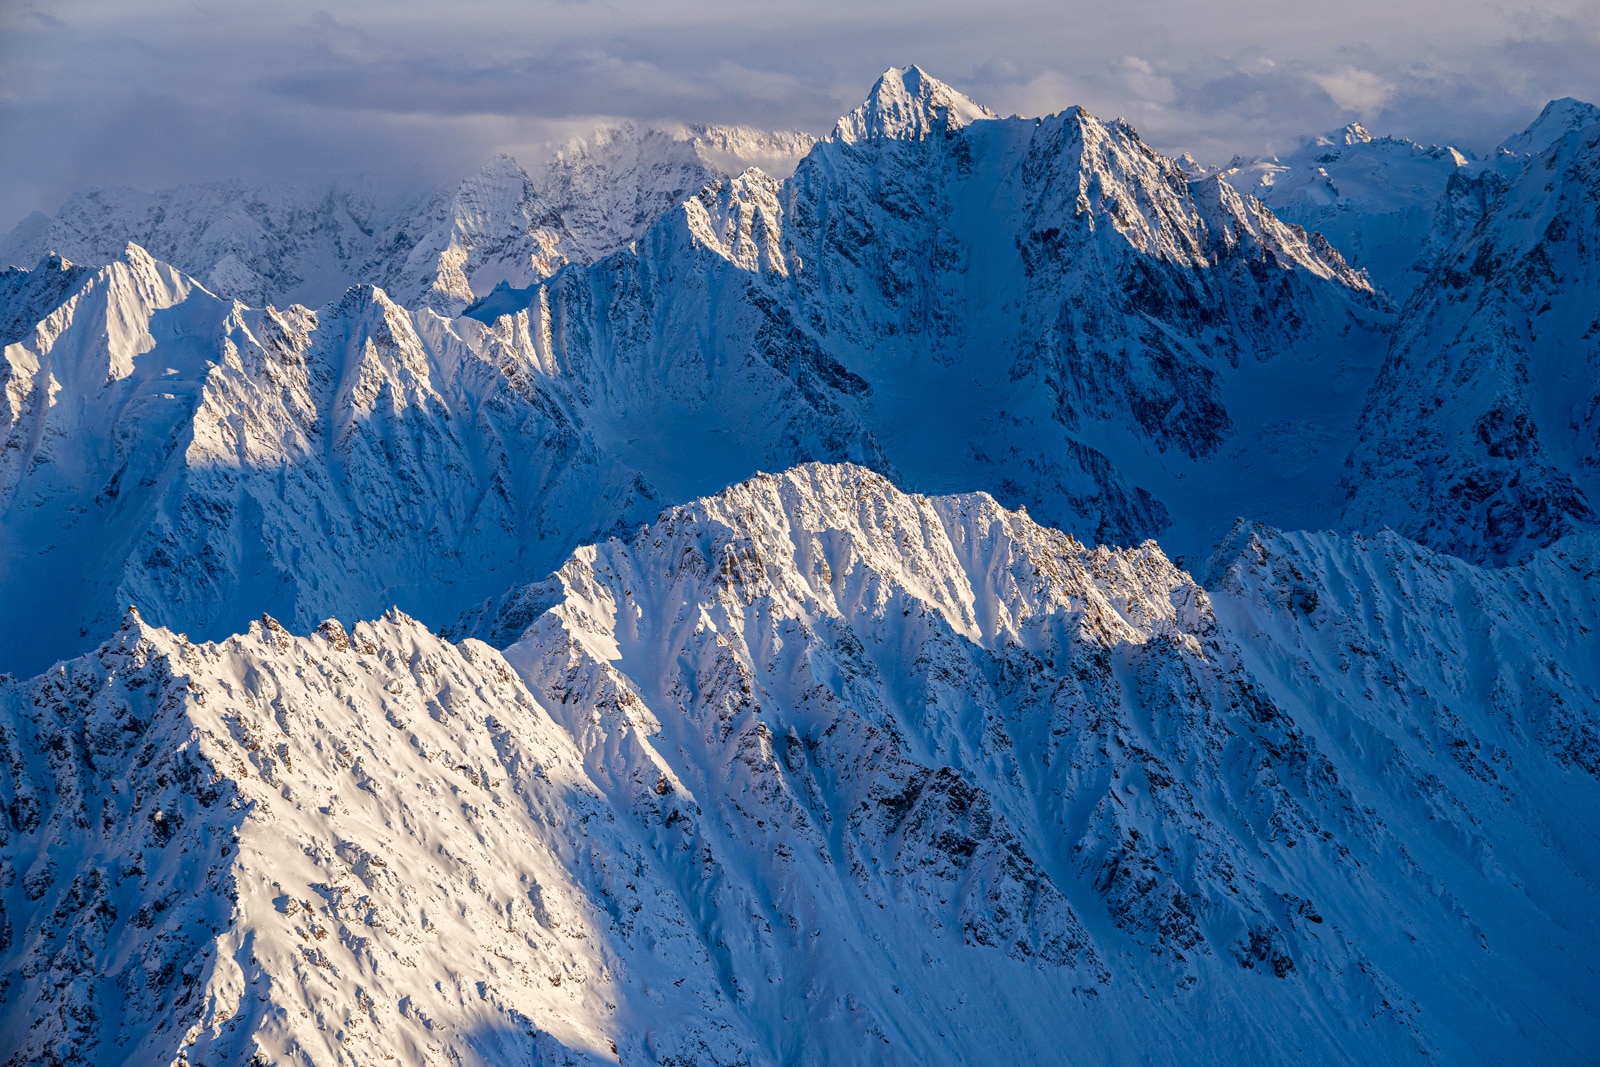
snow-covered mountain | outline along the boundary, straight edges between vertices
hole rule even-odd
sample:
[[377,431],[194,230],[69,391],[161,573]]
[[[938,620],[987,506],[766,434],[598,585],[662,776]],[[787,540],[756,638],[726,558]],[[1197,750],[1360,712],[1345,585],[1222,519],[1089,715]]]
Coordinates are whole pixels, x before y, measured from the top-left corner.
[[[43,604],[32,616],[0,619],[5,663],[26,672],[92,647],[132,602],[153,621],[201,638],[226,636],[265,608],[303,630],[330,614],[373,616],[395,603],[437,626],[521,576],[550,568],[576,544],[762,470],[814,459],[861,461],[929,490],[981,487],[1095,539],[1132,540],[1163,530],[1185,551],[1204,553],[1239,513],[1304,527],[1334,520],[1342,451],[1381,349],[1387,304],[1328,247],[1213,179],[1192,183],[1128,129],[1073,110],[1046,120],[997,120],[917,70],[891,73],[785,183],[755,170],[713,183],[653,224],[636,244],[523,291],[502,286],[461,319],[404,307],[384,289],[359,286],[323,309],[254,310],[222,300],[137,248],[81,281],[69,299],[7,349],[2,593]],[[56,559],[88,560],[63,588]]]
[[[1526,159],[1508,178],[1499,167],[1452,180],[1441,215],[1455,241],[1435,258],[1426,282],[1411,299],[1365,409],[1347,483],[1351,498],[1346,521],[1367,527],[1385,524],[1447,552],[1492,564],[1516,559],[1596,522],[1600,489],[1600,258],[1600,111],[1589,126],[1565,129],[1542,152]],[[1519,144],[1548,129],[1557,105],[1550,106]]]
[[443,195],[393,237],[367,272],[404,303],[453,314],[502,283],[523,287],[550,276],[568,262],[589,263],[629,246],[660,216],[691,197],[710,182],[759,164],[786,174],[815,141],[808,135],[790,132],[770,133],[739,127],[700,126],[677,130],[623,125],[601,129],[590,139],[573,141],[534,179],[509,157],[501,157],[451,193]]
[[1297,151],[1284,156],[1249,160],[1236,159],[1218,173],[1225,181],[1268,204],[1279,218],[1325,235],[1353,267],[1366,270],[1376,285],[1402,303],[1422,280],[1426,265],[1417,262],[1428,254],[1435,212],[1452,175],[1477,168],[1472,156],[1449,146],[1425,146],[1404,138],[1374,137],[1357,122],[1335,133],[1313,139]]
[[484,624],[521,635],[502,653],[473,640],[451,645],[402,615],[296,637],[269,619],[220,644],[193,643],[132,616],[105,646],[34,679],[0,685],[4,930],[4,1062],[281,1062],[835,1064],[1018,1062],[1577,1062],[1600,1037],[1594,961],[1597,800],[1595,543],[1585,540],[1507,571],[1483,571],[1401,541],[1236,530],[1208,595],[1155,548],[1093,549],[980,496],[910,497],[863,468],[812,465],[671,510],[632,538],[579,550],[552,578],[508,597]]
[[340,183],[321,190],[284,185],[250,186],[238,180],[176,187],[149,194],[126,188],[92,190],[71,196],[53,218],[35,212],[0,242],[0,266],[30,268],[51,252],[84,266],[99,267],[114,261],[131,241],[220,294],[257,306],[301,302],[320,306],[355,282],[359,267],[373,254],[376,235],[387,223],[386,214],[363,183]]
[[1571,134],[1600,123],[1600,107],[1568,96],[1551,101],[1528,127],[1502,142],[1496,152],[1521,157],[1541,155]]
[[1590,1062],[1600,1042],[1600,820],[1600,346],[1600,112],[1561,100],[1483,163],[1352,128],[1297,157],[1209,173],[1081,110],[1006,120],[913,66],[889,70],[825,140],[714,127],[605,130],[531,175],[509,159],[404,210],[378,209],[355,187],[320,193],[227,185],[84,196],[15,230],[0,251],[32,258],[0,275],[0,664],[0,749],[0,1063],[828,1064],[841,1063]]
[[130,603],[145,605],[152,618],[198,636],[225,636],[267,608],[304,627],[333,612],[376,614],[395,602],[448,619],[524,574],[554,566],[577,540],[605,534],[620,520],[642,521],[659,507],[648,486],[599,448],[531,358],[528,343],[468,319],[449,322],[428,311],[406,312],[375,287],[356,287],[330,307],[253,310],[216,298],[185,276],[131,245],[121,259],[84,276],[76,291],[0,361],[0,599],[30,610],[0,613],[0,646],[11,669],[38,670],[71,648],[94,647]]
[[[997,119],[915,68],[887,71],[867,100],[782,183],[755,171],[713,185],[656,224],[635,249],[521,292],[505,288],[467,312],[490,322],[514,314],[562,366],[586,369],[639,433],[625,454],[635,467],[666,449],[694,450],[725,479],[810,458],[863,460],[924,491],[983,486],[1047,519],[1104,539],[1133,540],[1165,530],[1190,550],[1206,550],[1240,512],[1296,526],[1334,520],[1339,466],[1367,383],[1383,352],[1390,305],[1323,240],[1287,225],[1216,178],[1191,182],[1174,162],[1149,149],[1126,123],[1104,123],[1077,108],[1043,119]],[[759,452],[736,447],[763,429],[775,405],[722,387],[742,367],[767,365],[793,378],[824,431],[820,448],[762,437]],[[704,482],[663,483],[669,498],[705,492]],[[646,384],[666,372],[673,382],[666,390]]]
[[300,303],[315,307],[338,300],[345,288],[362,283],[380,284],[406,305],[455,312],[503,280],[527,286],[569,261],[588,262],[628,245],[658,216],[714,179],[758,164],[785,174],[814,141],[806,134],[717,126],[671,129],[620,124],[572,142],[532,176],[509,157],[500,157],[457,186],[395,206],[378,204],[365,182],[340,183],[324,189],[279,185],[255,187],[237,181],[181,186],[147,195],[130,189],[96,190],[72,196],[53,218],[36,212],[0,241],[0,265],[29,268],[50,252],[96,268],[114,261],[130,241],[195,278],[216,294],[257,307]]

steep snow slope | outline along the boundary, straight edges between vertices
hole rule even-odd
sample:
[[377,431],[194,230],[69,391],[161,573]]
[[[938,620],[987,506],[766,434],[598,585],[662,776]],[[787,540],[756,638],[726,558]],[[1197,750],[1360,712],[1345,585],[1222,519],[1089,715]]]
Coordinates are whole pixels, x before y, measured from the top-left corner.
[[52,251],[93,267],[109,264],[131,241],[204,283],[214,293],[258,307],[296,302],[317,306],[336,300],[351,284],[379,284],[405,305],[454,312],[505,279],[522,286],[547,276],[567,261],[587,262],[627,245],[654,219],[713,179],[758,164],[786,172],[814,140],[805,134],[706,125],[676,130],[623,124],[573,142],[533,176],[504,156],[453,188],[398,205],[380,207],[362,181],[318,189],[279,185],[252,187],[237,181],[178,187],[147,195],[128,189],[96,190],[71,197],[54,218],[32,215],[0,242],[0,265],[31,266]]
[[1456,235],[1410,302],[1367,402],[1347,481],[1347,522],[1360,526],[1389,525],[1408,536],[1468,559],[1501,564],[1594,524],[1600,491],[1600,339],[1600,130],[1599,122],[1566,132],[1507,178],[1497,169],[1451,180],[1440,229]]
[[1366,270],[1377,285],[1401,303],[1423,279],[1426,265],[1417,263],[1429,252],[1429,238],[1437,205],[1451,176],[1466,168],[1477,169],[1471,157],[1452,147],[1425,146],[1404,138],[1374,137],[1358,123],[1330,135],[1313,139],[1298,151],[1277,159],[1235,160],[1219,173],[1223,179],[1266,203],[1280,219],[1323,234],[1353,267]]
[[488,647],[446,645],[403,615],[345,630],[330,622],[309,638],[292,638],[271,620],[219,645],[193,644],[131,616],[119,634],[95,653],[4,694],[6,904],[0,1053],[6,1063],[354,1063],[398,1058],[413,1063],[617,1063],[617,1044],[636,1062],[650,1022],[667,1019],[685,1062],[734,1062],[748,1042],[672,890],[639,870],[646,858],[587,779],[571,742]]
[[[467,312],[488,321],[525,313],[529,335],[548,339],[556,363],[583,371],[630,409],[631,436],[617,445],[633,467],[675,448],[684,451],[683,476],[657,479],[670,497],[707,491],[706,470],[734,475],[807,458],[866,460],[922,489],[990,486],[1005,499],[1108,539],[1134,539],[1165,528],[1188,550],[1207,549],[1241,511],[1293,525],[1330,521],[1336,513],[1338,464],[1383,341],[1388,304],[1330,248],[1214,179],[1192,182],[1121,123],[1103,123],[1077,109],[1041,120],[998,120],[917,69],[887,71],[868,99],[782,183],[755,171],[715,184],[658,223],[635,248],[521,293],[503,289]],[[761,422],[776,406],[759,396],[734,402],[752,414],[706,409],[720,390],[717,368],[764,363],[792,377],[828,429],[820,452],[771,443]],[[639,387],[665,371],[675,379],[668,389]]]
[[[1090,549],[978,497],[910,498],[861,469],[807,466],[671,512],[632,541],[581,553],[550,581],[507,598],[487,632],[502,634],[535,617],[506,655],[575,735],[596,778],[647,784],[658,768],[724,819],[727,851],[747,856],[713,881],[749,886],[733,898],[773,900],[828,878],[780,869],[751,877],[794,837],[844,859],[895,908],[927,907],[914,886],[934,873],[935,927],[954,929],[962,888],[987,877],[978,810],[1015,835],[1031,867],[1072,905],[1111,975],[1102,997],[1137,987],[1212,1033],[1177,1032],[1176,1058],[1286,1059],[1300,1051],[1369,1062],[1404,1053],[1463,1063],[1546,1047],[1563,1058],[1593,1042],[1599,1023],[1592,987],[1597,926],[1584,901],[1595,885],[1600,734],[1593,543],[1505,576],[1476,571],[1398,541],[1311,543],[1367,580],[1353,584],[1294,539],[1247,539],[1222,579],[1228,605],[1220,629],[1208,597],[1151,545],[1119,553]],[[993,934],[967,901],[960,916],[966,940],[984,944]],[[853,851],[853,836],[888,830],[895,852]],[[1027,959],[1040,947],[1016,934],[996,939]],[[1457,651],[1492,648],[1493,676]],[[634,783],[641,823],[656,822],[652,799]],[[1032,981],[1017,976],[1006,996],[1025,1004]],[[1271,1035],[1273,1017],[1294,1021],[1288,1042]],[[585,714],[596,692],[615,717]]]
[[1600,1037],[1593,958],[1597,768],[1594,544],[1576,544],[1512,571],[1484,572],[1401,542],[1238,531],[1213,600],[1153,547],[1094,550],[979,496],[909,497],[862,468],[808,466],[669,511],[633,538],[579,550],[551,579],[510,596],[484,624],[521,635],[503,654],[472,640],[453,647],[402,616],[293,638],[270,620],[218,645],[195,644],[132,618],[106,647],[30,681],[0,685],[3,1055],[6,1061],[305,1062],[776,1064],[1026,1062],[1578,1062]]
[[599,451],[529,359],[529,348],[467,319],[451,324],[429,312],[409,313],[369,286],[326,308],[255,311],[218,299],[132,245],[123,257],[90,276],[26,338],[5,348],[0,406],[0,600],[29,609],[0,613],[0,645],[9,668],[36,671],[62,655],[95,646],[129,603],[143,604],[153,619],[199,636],[225,636],[266,608],[304,628],[333,612],[375,614],[396,602],[445,620],[524,574],[553,566],[578,541],[654,512],[648,486]]
[[1434,921],[1450,916],[1456,930],[1429,934],[1411,917],[1392,916],[1376,936],[1405,941],[1429,956],[1453,938],[1464,949],[1475,938],[1481,951],[1396,980],[1433,985],[1441,1018],[1450,1017],[1484,1061],[1591,1062],[1600,1043],[1600,1005],[1587,991],[1596,988],[1597,925],[1590,904],[1600,883],[1600,822],[1596,788],[1600,770],[1600,540],[1589,534],[1540,551],[1519,566],[1482,570],[1385,531],[1375,537],[1293,534],[1244,527],[1212,561],[1211,599],[1246,668],[1336,765],[1356,804],[1379,811],[1411,862],[1427,872]]
[[1568,97],[1551,100],[1528,127],[1503,141],[1499,148],[1500,152],[1523,157],[1541,155],[1571,134],[1600,123],[1600,106]]

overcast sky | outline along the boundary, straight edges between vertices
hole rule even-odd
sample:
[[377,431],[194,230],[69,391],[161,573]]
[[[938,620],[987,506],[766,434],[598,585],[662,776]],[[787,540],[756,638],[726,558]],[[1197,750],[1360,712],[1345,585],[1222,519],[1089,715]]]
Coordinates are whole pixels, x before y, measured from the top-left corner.
[[1545,100],[1565,94],[1600,102],[1600,0],[1325,0],[1136,0],[1125,2],[818,0],[803,4],[742,0],[652,0],[414,3],[182,0],[0,0],[0,233],[32,209],[51,211],[73,190],[116,183],[144,188],[219,178],[317,180],[362,171],[396,187],[441,181],[468,173],[498,150],[534,163],[552,145],[610,118],[736,123],[826,132],[835,117],[859,102],[883,68],[914,62],[1001,113],[1044,114],[1078,103],[1101,117],[1125,116],[1158,148],[1211,160],[1291,149],[1302,136],[1360,120],[1374,130],[1482,150],[1531,120]]

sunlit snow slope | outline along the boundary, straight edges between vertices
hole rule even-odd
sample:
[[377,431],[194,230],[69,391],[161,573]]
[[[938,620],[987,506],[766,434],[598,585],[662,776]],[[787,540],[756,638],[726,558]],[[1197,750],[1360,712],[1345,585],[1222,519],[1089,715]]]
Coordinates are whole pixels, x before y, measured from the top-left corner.
[[202,282],[212,292],[256,306],[297,302],[315,306],[337,299],[346,287],[364,282],[382,285],[407,306],[456,311],[503,280],[526,286],[570,261],[589,262],[634,241],[655,218],[718,176],[735,174],[754,164],[786,174],[814,140],[809,135],[734,127],[642,128],[625,123],[572,142],[532,174],[505,156],[456,185],[397,203],[386,202],[363,180],[338,182],[324,188],[284,185],[253,186],[237,181],[182,186],[147,194],[124,188],[92,190],[72,196],[53,218],[35,212],[0,240],[0,266],[30,267],[50,251],[95,268],[109,263],[132,241]]

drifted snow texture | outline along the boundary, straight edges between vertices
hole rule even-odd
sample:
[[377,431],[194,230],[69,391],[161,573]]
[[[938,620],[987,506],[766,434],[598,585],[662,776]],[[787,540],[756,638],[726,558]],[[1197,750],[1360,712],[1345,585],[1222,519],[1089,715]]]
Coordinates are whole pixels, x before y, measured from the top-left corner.
[[269,1062],[808,1063],[1020,1062],[1355,1061],[1578,1062],[1600,1036],[1594,989],[1594,814],[1600,801],[1594,545],[1585,542],[1487,573],[1400,540],[1236,530],[1208,595],[1153,546],[1094,550],[979,495],[924,499],[857,467],[806,466],[671,511],[631,539],[580,550],[549,580],[508,597],[479,623],[522,633],[503,654],[472,638],[452,645],[403,615],[296,638],[271,619],[219,644],[194,644],[133,617],[97,652],[4,690],[4,1062]]

